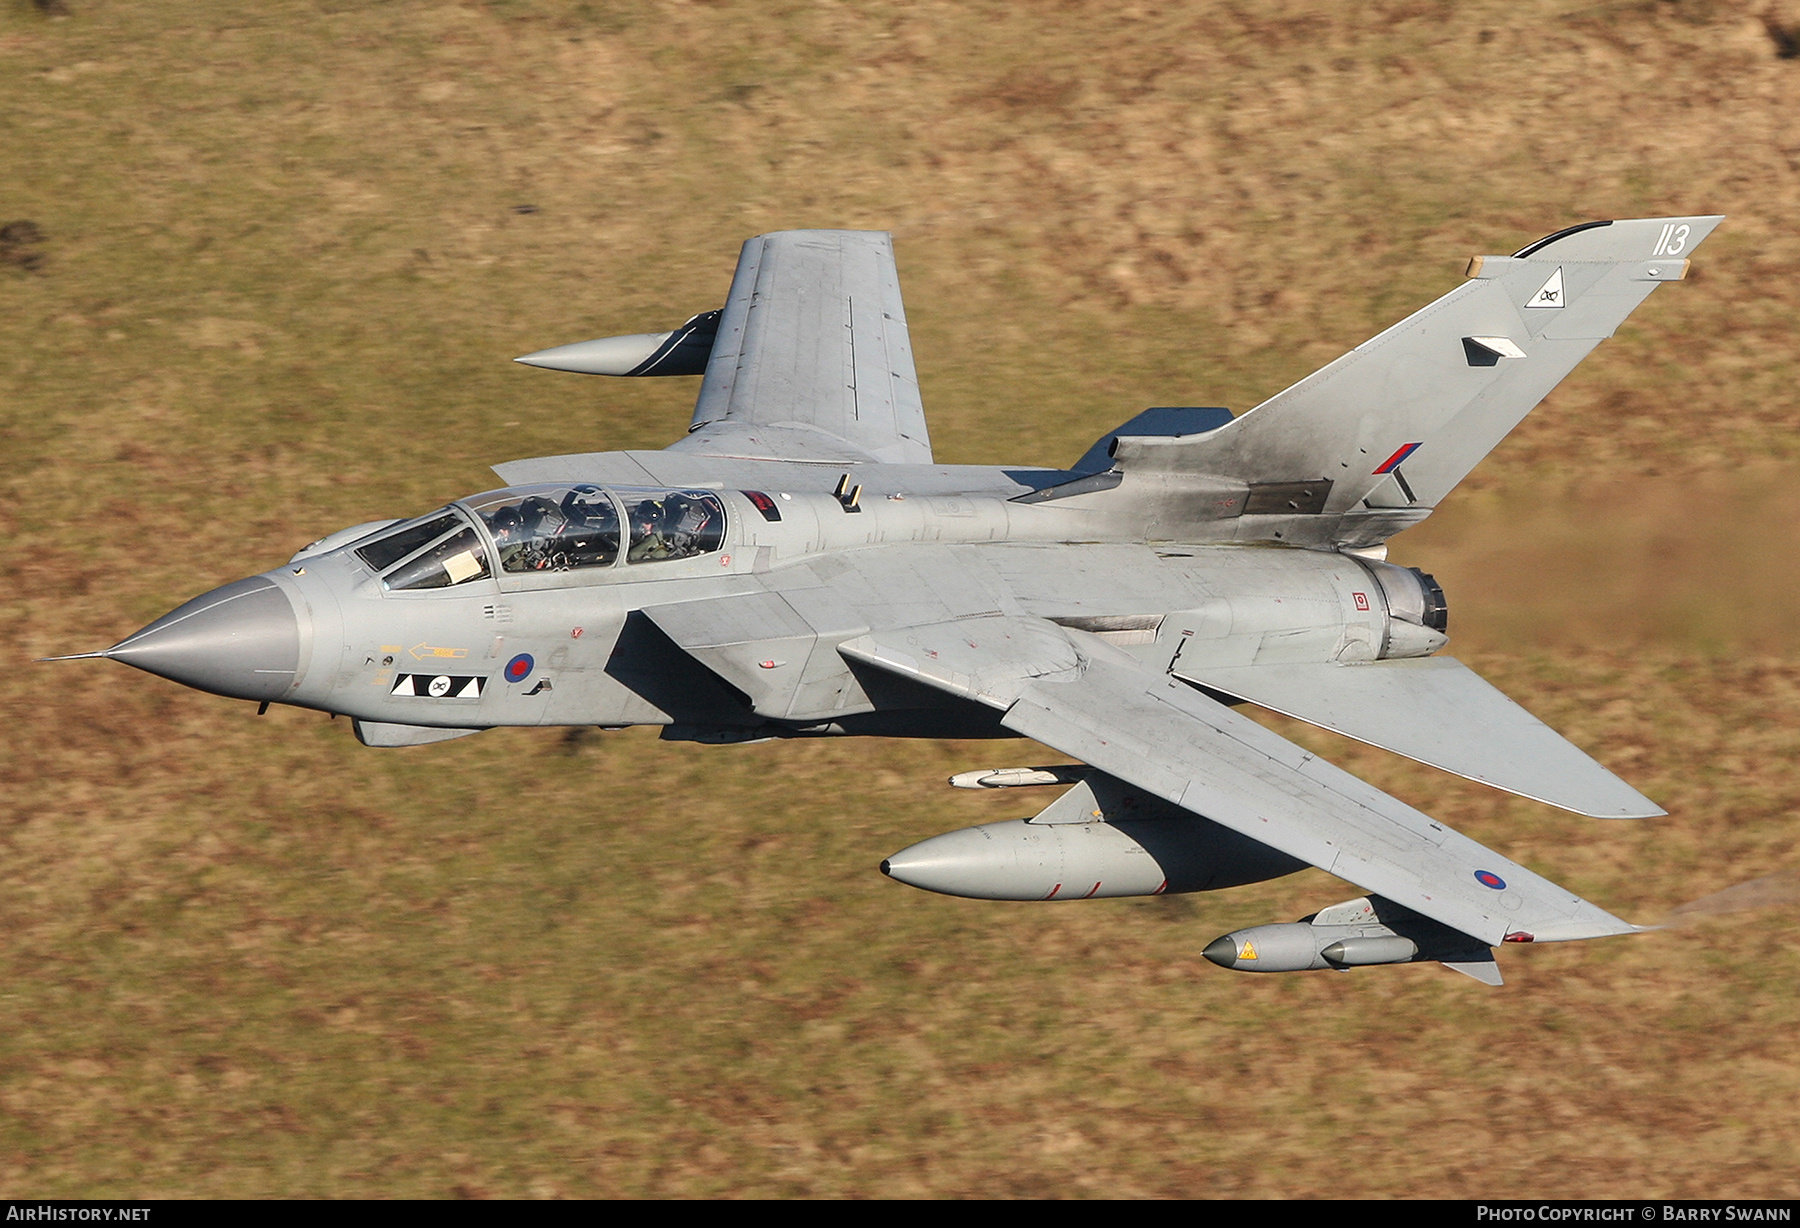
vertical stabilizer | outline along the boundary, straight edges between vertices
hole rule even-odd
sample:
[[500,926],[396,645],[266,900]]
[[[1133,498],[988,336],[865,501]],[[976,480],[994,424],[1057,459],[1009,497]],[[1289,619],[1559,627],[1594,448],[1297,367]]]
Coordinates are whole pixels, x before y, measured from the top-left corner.
[[1682,280],[1689,255],[1723,218],[1698,216],[1587,223],[1547,237],[1510,256],[1475,257],[1464,284],[1230,423],[1199,437],[1120,439],[1116,455],[1133,464],[1257,484],[1329,484],[1329,492],[1316,514],[1415,522],[1441,499],[1661,282]]

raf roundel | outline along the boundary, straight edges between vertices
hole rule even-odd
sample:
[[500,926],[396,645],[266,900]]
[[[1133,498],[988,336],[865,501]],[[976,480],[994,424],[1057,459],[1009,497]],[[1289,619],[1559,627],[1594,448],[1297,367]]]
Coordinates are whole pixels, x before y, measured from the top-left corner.
[[530,654],[522,653],[517,655],[509,661],[504,671],[507,681],[513,683],[521,682],[531,674],[535,663],[533,658]]
[[1473,873],[1476,880],[1484,886],[1496,890],[1503,890],[1507,887],[1505,881],[1498,875],[1486,870],[1480,870]]

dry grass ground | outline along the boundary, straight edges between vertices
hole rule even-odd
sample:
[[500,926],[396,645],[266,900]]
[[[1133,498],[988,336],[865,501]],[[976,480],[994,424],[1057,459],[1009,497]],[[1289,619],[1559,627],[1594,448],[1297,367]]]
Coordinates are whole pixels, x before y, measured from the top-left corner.
[[1717,210],[1731,215],[1685,285],[1663,290],[1396,553],[1448,581],[1459,654],[1669,806],[1671,818],[1632,826],[1581,820],[1297,729],[1342,764],[1636,920],[1795,865],[1800,724],[1795,508],[1800,172],[1800,9],[1737,3],[815,3],[5,0],[0,9],[0,225],[0,309],[0,783],[0,1195],[1788,1196],[1798,1192],[1797,925],[1792,905],[1727,913],[1635,940],[1507,952],[1503,991],[1427,967],[1268,979],[1222,973],[1198,957],[1210,937],[1353,894],[1320,873],[1193,899],[1035,907],[942,900],[881,880],[879,857],[931,832],[1025,812],[1030,803],[942,790],[948,772],[1035,752],[955,743],[820,743],[719,749],[519,729],[411,752],[368,752],[319,715],[251,710],[108,665],[35,666],[32,657],[104,644],[207,586],[267,567],[326,530],[482,489],[489,462],[549,452],[663,445],[686,423],[688,382],[601,383],[514,368],[510,355],[587,336],[668,326],[719,301],[745,235],[815,224],[894,230],[940,457],[1057,462],[1147,403],[1250,404],[1452,285],[1463,261],[1589,217]]

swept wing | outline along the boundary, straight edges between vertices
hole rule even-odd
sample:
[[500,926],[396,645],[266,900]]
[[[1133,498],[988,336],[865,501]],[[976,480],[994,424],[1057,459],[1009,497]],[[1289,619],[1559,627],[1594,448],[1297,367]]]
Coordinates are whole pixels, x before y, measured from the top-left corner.
[[932,456],[889,233],[814,229],[753,237],[744,246],[706,370],[688,437],[671,446],[675,450],[754,459],[930,464]]
[[1035,618],[997,617],[872,633],[839,646],[846,656],[1003,710],[1002,724],[1164,799],[1491,945],[1511,937],[1556,941],[1634,932],[1635,927],[1361,781],[1169,676],[1159,673],[1093,636]]

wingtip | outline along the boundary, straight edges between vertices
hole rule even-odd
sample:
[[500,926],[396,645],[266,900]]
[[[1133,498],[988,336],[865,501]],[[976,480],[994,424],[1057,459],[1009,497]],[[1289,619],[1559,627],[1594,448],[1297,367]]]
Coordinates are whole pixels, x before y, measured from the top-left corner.
[[1598,813],[1592,810],[1575,811],[1588,817],[1628,821],[1668,817],[1669,811],[1646,800],[1646,805],[1622,809],[1608,813]]

